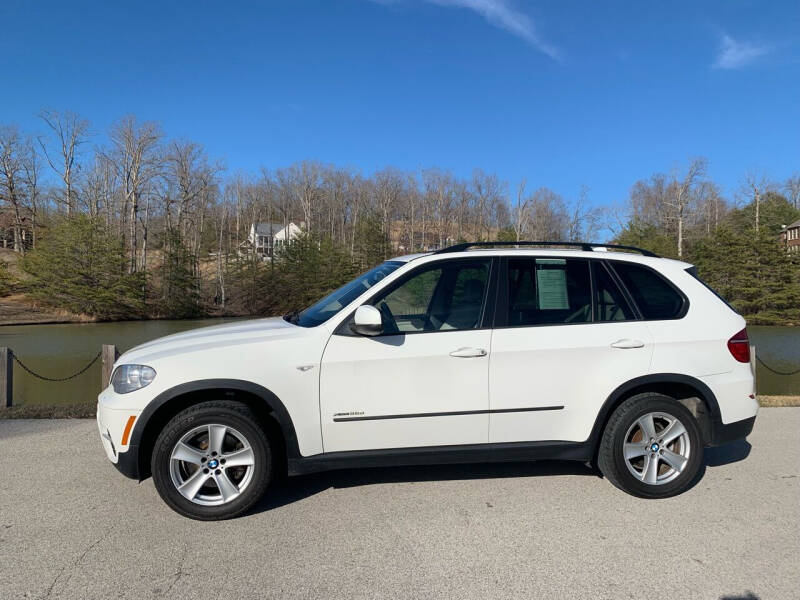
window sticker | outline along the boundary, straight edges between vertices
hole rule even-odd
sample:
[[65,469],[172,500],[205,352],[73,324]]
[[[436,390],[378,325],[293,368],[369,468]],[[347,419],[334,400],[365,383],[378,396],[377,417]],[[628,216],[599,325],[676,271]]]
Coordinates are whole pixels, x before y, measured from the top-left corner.
[[537,261],[537,298],[540,310],[562,310],[569,309],[566,276],[566,261],[562,259],[546,259]]

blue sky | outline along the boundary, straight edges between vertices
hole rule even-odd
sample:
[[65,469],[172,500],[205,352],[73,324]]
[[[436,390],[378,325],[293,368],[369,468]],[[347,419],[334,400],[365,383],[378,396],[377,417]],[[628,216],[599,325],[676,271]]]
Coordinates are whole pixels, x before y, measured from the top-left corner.
[[793,1],[582,2],[563,0],[288,0],[284,2],[208,1],[113,2],[4,0],[0,5],[0,123],[16,123],[29,132],[44,131],[35,114],[44,107],[75,110],[91,121],[99,143],[111,122],[126,113],[159,121],[168,135],[199,140],[232,171],[280,167],[308,157],[369,172],[390,164],[407,170],[438,165],[465,177],[476,167],[497,173],[514,187],[523,176],[530,187],[547,186],[570,198],[585,184],[594,203],[623,201],[633,181],[680,166],[699,154],[710,159],[710,174],[731,197],[747,169],[781,180],[800,170],[800,3]]

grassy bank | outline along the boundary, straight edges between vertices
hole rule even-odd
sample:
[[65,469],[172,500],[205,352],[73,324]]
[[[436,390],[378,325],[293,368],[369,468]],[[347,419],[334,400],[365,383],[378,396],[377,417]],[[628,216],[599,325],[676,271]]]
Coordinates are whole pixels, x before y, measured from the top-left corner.
[[25,405],[15,406],[8,408],[0,408],[0,419],[64,419],[87,418],[95,418],[96,414],[96,402],[85,402],[87,403],[63,405]]
[[[69,419],[96,418],[96,403],[92,402],[88,403],[59,406],[44,405],[18,406],[7,408],[0,408],[0,419]],[[769,408],[786,407],[800,407],[800,395],[791,396],[758,396],[758,400],[761,407]]]
[[800,406],[800,396],[796,395],[786,396],[765,396],[759,395],[758,400],[761,407],[795,407]]

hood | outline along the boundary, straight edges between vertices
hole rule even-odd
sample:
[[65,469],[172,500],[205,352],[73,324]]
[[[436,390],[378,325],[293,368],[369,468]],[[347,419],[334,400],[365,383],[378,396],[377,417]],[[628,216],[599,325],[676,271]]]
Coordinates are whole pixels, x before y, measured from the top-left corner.
[[211,349],[219,350],[239,345],[257,343],[263,341],[293,338],[306,334],[309,330],[290,323],[279,317],[274,317],[200,328],[159,338],[138,346],[126,352],[118,359],[117,364],[148,364],[154,361],[175,355]]

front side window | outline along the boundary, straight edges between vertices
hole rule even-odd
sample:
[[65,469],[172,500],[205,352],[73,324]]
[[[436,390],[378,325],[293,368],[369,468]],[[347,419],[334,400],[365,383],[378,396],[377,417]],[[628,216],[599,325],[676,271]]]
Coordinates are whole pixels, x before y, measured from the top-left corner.
[[545,258],[513,258],[508,260],[508,302],[507,325],[512,327],[574,323],[587,323],[592,321],[592,308],[589,263],[584,259]]
[[634,263],[618,261],[613,261],[613,269],[627,288],[645,320],[659,320],[678,318],[683,311],[684,299],[666,280],[651,269]]
[[489,280],[490,260],[474,261],[449,261],[441,264],[437,263],[423,267],[397,286],[373,299],[372,304],[378,308],[383,316],[384,334],[388,335],[409,333],[474,329],[480,326],[485,298]]

